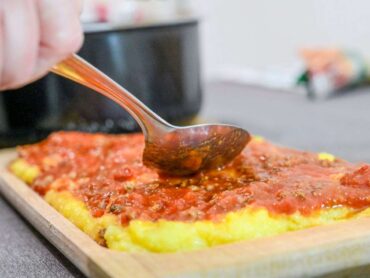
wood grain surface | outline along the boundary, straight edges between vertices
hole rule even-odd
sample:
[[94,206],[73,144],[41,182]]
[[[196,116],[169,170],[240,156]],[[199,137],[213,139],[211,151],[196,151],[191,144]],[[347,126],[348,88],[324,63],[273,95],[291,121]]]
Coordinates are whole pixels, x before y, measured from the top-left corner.
[[139,253],[133,254],[109,250],[97,244],[51,207],[37,194],[21,181],[15,177],[6,170],[7,163],[16,156],[14,150],[0,151],[0,191],[19,212],[38,230],[85,274],[90,277],[241,277],[287,277],[329,275],[333,273],[341,273],[347,275],[355,272],[364,274],[370,268],[366,267],[370,262],[370,217],[327,226],[317,227],[299,231],[287,233],[279,236],[225,245],[197,251],[168,254]]

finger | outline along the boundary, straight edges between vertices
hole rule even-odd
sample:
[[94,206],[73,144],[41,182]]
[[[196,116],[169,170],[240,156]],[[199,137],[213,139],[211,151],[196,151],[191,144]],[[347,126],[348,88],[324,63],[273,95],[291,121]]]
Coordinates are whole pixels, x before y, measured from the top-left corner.
[[55,0],[39,0],[38,10],[39,16],[40,34],[40,43],[39,58],[36,70],[34,76],[35,79],[44,74],[54,65],[72,53],[76,52],[81,47],[83,39],[81,25],[79,19],[79,1],[73,0],[58,0],[58,6]]
[[39,30],[37,16],[37,12],[33,0],[1,0],[3,39],[2,41],[3,65],[0,77],[0,88],[13,88],[21,85],[28,81],[33,74],[35,67],[38,53],[39,35]]
[[82,30],[79,18],[79,11],[76,5],[76,0],[58,0],[59,5],[55,5],[55,0],[39,0],[39,9],[40,29],[41,33],[40,44],[44,49],[44,55],[51,54],[49,55],[60,56],[67,55],[77,51],[80,47],[82,43]]

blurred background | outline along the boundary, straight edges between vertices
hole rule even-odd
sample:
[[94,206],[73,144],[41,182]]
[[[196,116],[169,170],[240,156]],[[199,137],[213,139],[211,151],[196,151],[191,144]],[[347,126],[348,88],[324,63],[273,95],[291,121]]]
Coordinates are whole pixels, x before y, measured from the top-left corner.
[[[173,124],[185,124],[212,121],[238,124],[255,134],[259,134],[277,143],[313,151],[328,151],[354,161],[370,161],[370,111],[367,106],[370,101],[369,77],[370,33],[368,12],[370,3],[364,0],[347,1],[343,0],[310,1],[224,0],[85,0],[81,19],[84,25],[85,42],[79,54],[132,92],[151,108]],[[69,81],[50,74],[43,79],[16,91],[1,93],[0,98],[0,147],[6,147],[38,141],[57,129],[117,133],[139,131],[138,126],[128,114],[115,104],[101,96]]]
[[202,35],[201,39],[205,76],[211,78],[223,71],[230,68],[235,69],[243,69],[253,67],[268,67],[276,65],[287,65],[296,61],[299,49],[303,47],[335,47],[352,49],[365,53],[369,52],[370,46],[370,35],[368,11],[370,7],[369,1],[363,0],[348,1],[342,0],[332,0],[322,1],[318,0],[304,1],[285,0],[279,1],[257,0],[194,0],[190,2],[194,10],[198,12],[202,21],[201,27]]
[[112,20],[131,20],[125,17],[125,11],[142,8],[144,13],[151,13],[149,20],[165,20],[171,18],[175,13],[195,16],[200,20],[202,60],[203,70],[206,80],[212,79],[221,72],[230,69],[243,69],[253,67],[269,67],[275,65],[287,65],[296,61],[299,49],[303,47],[338,47],[354,49],[366,53],[370,48],[368,11],[370,7],[369,1],[363,0],[348,1],[344,0],[332,0],[322,1],[318,0],[304,1],[285,0],[281,1],[257,0],[141,0],[136,1],[132,0],[85,0],[86,7],[83,16],[84,20],[92,19],[90,3],[120,2],[122,9],[113,11]]

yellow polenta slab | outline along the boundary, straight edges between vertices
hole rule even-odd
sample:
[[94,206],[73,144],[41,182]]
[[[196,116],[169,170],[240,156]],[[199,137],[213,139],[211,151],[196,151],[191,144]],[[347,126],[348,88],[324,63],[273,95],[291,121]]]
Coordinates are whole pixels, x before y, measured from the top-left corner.
[[[346,220],[350,218],[355,218],[370,215],[370,208],[356,214],[354,209],[342,207],[323,209],[315,212],[307,217],[297,212],[291,215],[281,214],[272,214],[263,208],[256,208],[249,206],[243,209],[225,214],[218,222],[205,220],[190,222],[160,220],[155,222],[136,220],[131,220],[127,226],[122,226],[117,216],[113,214],[107,214],[98,218],[92,216],[84,203],[76,198],[68,191],[49,190],[44,198],[48,203],[88,235],[99,243],[105,243],[107,247],[114,250],[134,252],[144,251],[159,252],[170,252],[192,250],[243,240],[248,240],[266,236],[271,236],[287,232]],[[18,159],[10,165],[10,169],[14,174],[27,183],[31,183],[39,174],[39,170],[36,166],[32,166],[22,159]],[[318,159],[332,161],[334,156],[321,152]]]

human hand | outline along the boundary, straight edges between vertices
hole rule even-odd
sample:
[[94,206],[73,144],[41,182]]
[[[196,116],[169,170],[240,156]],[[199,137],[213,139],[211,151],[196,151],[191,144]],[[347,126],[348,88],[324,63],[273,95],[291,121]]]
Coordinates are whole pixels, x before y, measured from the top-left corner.
[[11,89],[17,88],[41,77],[46,74],[51,67],[71,54],[77,51],[82,46],[83,36],[82,29],[80,23],[79,16],[82,4],[82,0],[0,0],[0,90]]

